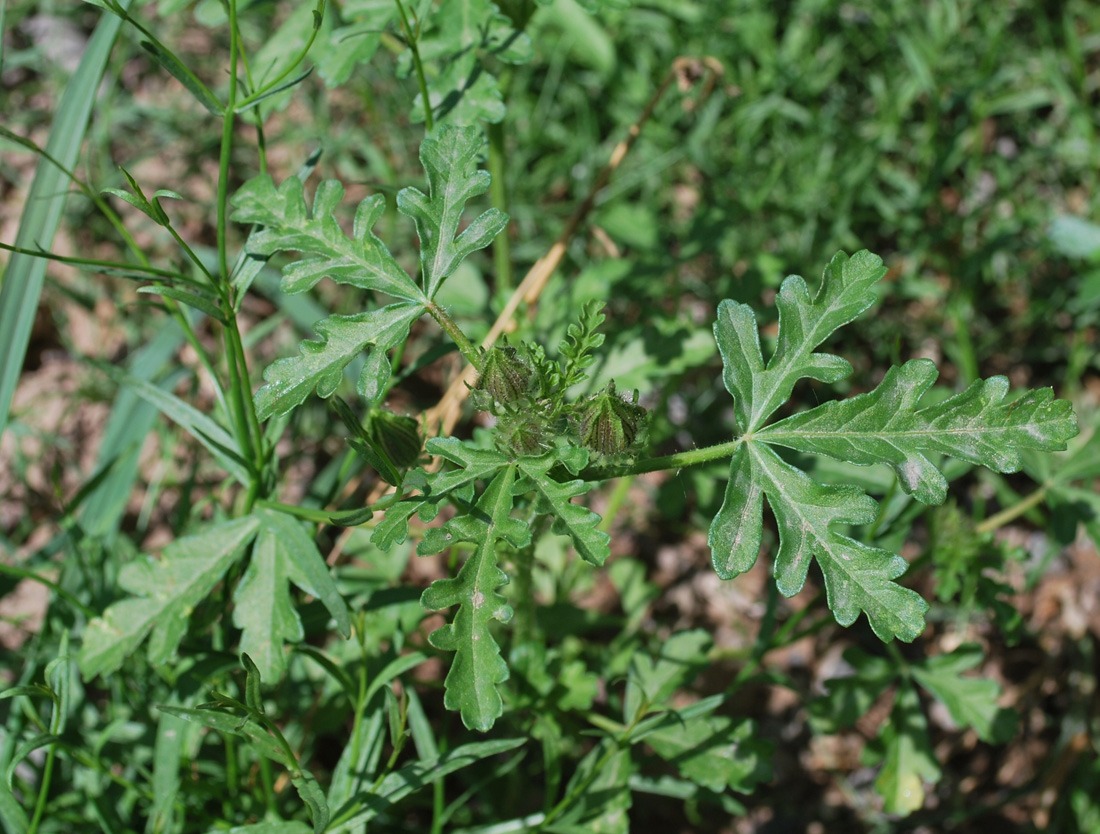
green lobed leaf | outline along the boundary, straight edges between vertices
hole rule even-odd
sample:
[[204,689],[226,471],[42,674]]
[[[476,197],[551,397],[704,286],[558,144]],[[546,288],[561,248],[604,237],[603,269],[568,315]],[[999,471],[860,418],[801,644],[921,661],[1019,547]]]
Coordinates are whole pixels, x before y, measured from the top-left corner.
[[332,88],[342,85],[350,79],[356,67],[370,61],[380,44],[384,31],[397,13],[397,5],[391,0],[352,0],[341,5],[338,12],[340,19],[345,25],[333,30],[329,36],[327,46],[318,52],[316,59],[319,72],[327,87]]
[[972,727],[983,741],[995,743],[1015,719],[1014,713],[998,708],[1001,687],[993,680],[971,677],[961,677],[962,673],[978,665],[983,659],[982,649],[977,644],[966,644],[949,653],[926,659],[923,663],[911,665],[912,677],[945,706],[958,725]]
[[233,624],[242,630],[240,651],[250,656],[265,681],[272,684],[282,678],[286,668],[284,644],[300,642],[304,636],[301,621],[289,591],[290,582],[320,600],[335,620],[339,631],[346,637],[351,633],[347,608],[316,545],[298,520],[286,514],[259,508],[254,513],[261,525],[253,547],[252,559],[234,593]]
[[811,701],[809,708],[812,725],[817,732],[834,733],[844,727],[852,726],[865,715],[882,693],[900,674],[900,669],[886,658],[873,656],[855,647],[850,647],[844,651],[843,659],[855,669],[855,674],[846,677],[829,679],[826,683],[826,695]]
[[443,125],[421,143],[420,158],[429,180],[429,195],[411,187],[402,188],[397,197],[397,210],[414,220],[420,240],[421,279],[428,299],[433,298],[443,282],[469,254],[488,246],[508,223],[508,216],[494,207],[486,211],[458,233],[466,201],[488,190],[490,174],[476,168],[476,159],[483,143],[478,128]]
[[279,251],[298,251],[314,256],[296,261],[283,268],[282,290],[289,293],[305,292],[326,276],[339,283],[376,291],[415,302],[423,302],[425,297],[410,276],[399,266],[386,246],[370,231],[385,210],[385,198],[381,195],[368,196],[357,207],[351,239],[345,235],[334,215],[344,195],[344,187],[337,180],[325,180],[318,186],[311,213],[306,206],[303,181],[297,177],[289,177],[277,189],[270,175],[264,174],[247,181],[231,199],[236,209],[231,219],[237,222],[261,224],[264,228],[249,237],[247,245],[250,253],[267,257]]
[[756,724],[747,719],[734,720],[725,716],[706,716],[692,719],[680,725],[657,731],[647,736],[646,741],[659,756],[674,764],[684,778],[719,793],[728,788],[745,793],[751,793],[755,786],[771,778],[771,762],[773,746],[767,739],[757,738]]
[[1004,473],[1021,469],[1020,449],[1065,450],[1067,440],[1079,432],[1070,402],[1055,399],[1050,388],[1027,392],[1012,402],[1004,402],[1009,383],[1003,375],[979,381],[944,401],[919,410],[919,401],[939,375],[932,361],[920,358],[890,369],[880,385],[871,392],[841,401],[829,402],[766,427],[757,433],[757,439],[809,453],[820,454],[862,465],[886,463],[893,468],[903,489],[925,504],[940,504],[946,499],[947,481],[926,455],[945,454]]
[[358,381],[358,391],[365,399],[372,400],[380,396],[391,373],[391,367],[387,351],[404,342],[413,321],[424,311],[423,305],[404,302],[350,316],[332,316],[315,323],[314,328],[323,341],[302,341],[299,346],[300,356],[281,359],[268,366],[264,373],[266,384],[257,391],[255,399],[258,417],[264,419],[277,414],[285,414],[303,402],[315,388],[321,398],[332,396],[342,380],[344,369],[358,354],[370,345],[371,349]]
[[506,456],[495,450],[479,449],[456,438],[431,438],[425,445],[426,451],[454,464],[457,468],[426,474],[426,481],[422,495],[404,499],[388,509],[372,534],[372,543],[387,551],[395,545],[404,542],[408,534],[408,522],[413,515],[419,513],[420,520],[426,523],[434,519],[438,513],[439,504],[444,497],[466,489],[471,489],[478,480],[489,480],[510,463]]
[[875,782],[876,789],[884,799],[884,810],[888,813],[906,815],[922,807],[925,796],[924,782],[937,782],[941,772],[930,746],[926,723],[916,690],[910,685],[904,684],[899,687],[895,704],[889,721],[883,729],[880,739],[885,745],[886,752],[881,771]]
[[676,633],[663,643],[657,659],[653,659],[645,652],[636,652],[631,659],[630,672],[623,704],[623,719],[628,725],[648,712],[661,707],[676,689],[689,683],[706,664],[708,652],[713,644],[713,640],[707,632],[698,629]]
[[750,307],[727,300],[720,303],[714,331],[724,363],[724,383],[734,399],[738,425],[742,432],[754,432],[789,398],[796,382],[803,377],[825,382],[836,382],[851,373],[851,365],[839,356],[813,352],[829,335],[861,314],[875,301],[873,287],[887,272],[879,256],[863,251],[850,258],[840,251],[826,267],[818,293],[811,299],[805,282],[800,276],[789,276],[782,284],[776,300],[779,311],[779,329],[775,351],[765,367],[761,350],[756,319]]
[[[877,503],[856,486],[828,486],[817,483],[803,472],[782,460],[774,451],[762,444],[746,444],[752,480],[762,490],[779,526],[780,548],[775,560],[774,573],[779,590],[788,598],[799,592],[804,585],[811,559],[816,559],[824,577],[829,607],[840,625],[850,626],[863,611],[876,634],[885,642],[896,637],[908,643],[921,633],[928,604],[915,592],[893,581],[904,573],[908,565],[900,556],[853,539],[833,529],[834,524],[870,524],[877,515]],[[716,570],[721,565],[715,553]],[[727,511],[724,505],[718,517]]]
[[260,523],[254,516],[213,524],[200,533],[177,539],[165,548],[159,561],[146,557],[125,565],[119,575],[119,587],[136,596],[111,604],[102,616],[92,620],[86,628],[78,662],[85,679],[117,670],[151,631],[148,655],[150,664],[161,664],[174,653],[187,630],[192,609],[207,596],[258,530]]
[[614,749],[612,740],[604,739],[581,760],[565,791],[566,797],[575,797],[572,805],[554,822],[544,830],[558,834],[628,834],[630,827],[629,811],[632,804],[632,798],[629,781],[634,769],[629,747]]
[[459,541],[473,541],[477,546],[454,578],[436,580],[422,594],[421,603],[425,609],[438,610],[458,605],[459,609],[453,621],[432,633],[428,639],[437,649],[457,652],[445,681],[446,693],[444,703],[447,708],[460,711],[463,722],[469,729],[487,731],[503,712],[503,703],[497,685],[508,679],[509,671],[489,627],[492,620],[506,622],[511,619],[512,609],[496,589],[507,582],[507,577],[497,565],[496,542],[503,539],[516,547],[524,546],[530,540],[530,529],[523,522],[510,517],[516,471],[510,466],[500,470],[478,500],[472,514],[455,517],[443,527],[430,530],[418,548],[420,554],[436,553]]
[[[418,42],[418,50],[422,61],[436,63],[440,66],[428,84],[429,103],[437,120],[466,125],[483,121],[500,122],[506,113],[503,98],[486,58],[511,64],[525,63],[532,57],[532,45],[527,35],[516,29],[509,18],[499,12],[496,5],[488,0],[443,0],[431,16],[426,30]],[[417,94],[410,112],[414,121],[424,121],[423,94]],[[410,61],[403,64],[403,70],[408,70]]]
[[577,479],[562,483],[553,479],[548,472],[563,461],[563,454],[573,459],[565,466],[576,473],[588,462],[587,450],[576,448],[554,450],[538,457],[521,457],[516,465],[524,477],[515,485],[518,493],[533,491],[537,494],[536,512],[552,515],[553,519],[552,531],[570,537],[577,552],[585,561],[597,566],[602,566],[610,554],[610,535],[597,528],[601,520],[599,515],[585,507],[572,503],[571,499],[589,491],[594,483]]

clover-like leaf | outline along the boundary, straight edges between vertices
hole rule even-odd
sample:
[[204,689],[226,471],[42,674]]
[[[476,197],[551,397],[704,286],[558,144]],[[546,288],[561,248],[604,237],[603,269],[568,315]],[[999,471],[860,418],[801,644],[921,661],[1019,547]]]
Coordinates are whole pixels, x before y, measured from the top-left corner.
[[304,636],[301,621],[289,592],[289,582],[321,601],[335,620],[338,630],[346,637],[351,633],[347,608],[316,545],[297,520],[286,514],[260,508],[254,514],[262,524],[254,545],[252,559],[234,594],[233,624],[242,630],[240,650],[251,657],[264,680],[273,683],[281,678],[286,666],[283,645],[288,642],[300,642]]
[[302,403],[314,389],[323,398],[333,394],[342,380],[345,367],[367,347],[371,349],[358,381],[358,392],[369,401],[381,396],[391,372],[391,364],[386,352],[405,341],[413,321],[423,313],[423,305],[404,302],[350,316],[332,316],[316,323],[313,328],[324,341],[304,341],[299,344],[300,356],[277,360],[264,371],[265,384],[256,394],[257,415],[263,420],[274,414],[284,414]]
[[258,224],[265,227],[249,236],[248,249],[251,254],[269,256],[279,251],[298,251],[314,256],[292,262],[283,269],[282,289],[289,293],[305,292],[326,276],[337,282],[417,302],[425,301],[424,295],[414,281],[397,263],[385,245],[370,231],[386,208],[383,195],[373,195],[363,200],[357,209],[351,238],[346,237],[334,215],[344,195],[344,187],[336,180],[324,180],[318,187],[311,212],[307,209],[302,179],[290,177],[276,188],[270,175],[264,174],[249,180],[234,195],[232,202],[236,209],[232,216],[233,221]]
[[475,542],[477,548],[466,560],[456,577],[436,580],[422,594],[421,603],[426,609],[437,610],[459,605],[454,621],[433,632],[428,640],[440,650],[456,652],[445,682],[445,707],[460,711],[463,722],[470,729],[488,731],[503,711],[503,702],[497,687],[509,677],[509,669],[489,628],[492,620],[506,622],[511,619],[512,609],[496,589],[507,582],[507,577],[497,565],[496,543],[501,539],[516,547],[523,547],[530,540],[530,529],[522,521],[509,517],[513,504],[512,489],[517,472],[510,466],[499,471],[477,501],[472,513],[454,518],[442,528],[433,528],[418,547],[418,554],[436,553],[459,541]]
[[907,568],[901,557],[850,538],[837,526],[867,524],[877,516],[877,503],[855,486],[823,486],[781,458],[768,446],[773,444],[864,465],[886,463],[893,467],[904,489],[926,503],[941,503],[946,496],[946,480],[927,455],[948,454],[1007,473],[1021,468],[1021,449],[1061,450],[1079,430],[1069,402],[1054,400],[1050,389],[1028,392],[1006,405],[1007,380],[1000,376],[977,382],[960,394],[922,409],[918,403],[938,375],[932,363],[919,359],[889,371],[879,388],[846,401],[829,403],[767,426],[766,421],[787,399],[801,377],[832,383],[848,375],[851,366],[840,357],[815,350],[833,331],[854,319],[874,301],[873,285],[886,273],[880,258],[863,251],[850,258],[841,252],[833,258],[813,299],[801,277],[787,277],[778,295],[779,329],[774,353],[765,365],[755,317],[748,306],[724,300],[719,306],[715,334],[724,363],[724,383],[735,401],[735,417],[741,434],[734,453],[724,502],[708,534],[715,568],[724,579],[736,576],[754,565],[762,542],[763,505],[765,497],[779,525],[780,546],[774,569],[779,590],[790,597],[803,587],[811,559],[816,558],[824,576],[829,605],[840,624],[849,625],[864,611],[879,638],[911,641],[920,633],[927,605],[918,595],[894,582]]
[[256,533],[261,522],[250,516],[213,525],[197,534],[177,539],[165,548],[159,560],[143,557],[124,566],[119,576],[119,587],[135,596],[115,603],[87,625],[79,658],[79,665],[86,679],[116,670],[152,631],[148,654],[150,664],[161,664],[173,654],[187,631],[192,609],[207,596]]
[[858,464],[888,463],[895,471],[902,488],[924,503],[941,504],[946,498],[947,481],[926,455],[946,454],[1005,473],[1021,469],[1020,449],[1061,450],[1078,429],[1070,402],[1055,399],[1050,388],[1029,392],[1006,404],[1008,381],[1003,375],[976,381],[965,390],[937,404],[919,410],[919,401],[939,375],[932,361],[920,358],[889,369],[881,384],[871,392],[842,401],[829,402],[766,427],[756,435],[761,440],[805,452],[821,454]]
[[486,247],[507,226],[508,216],[494,207],[485,211],[459,234],[459,228],[466,201],[488,190],[491,175],[476,168],[476,159],[482,143],[478,128],[442,125],[421,144],[420,157],[429,180],[429,195],[411,187],[400,190],[397,200],[398,210],[414,220],[420,240],[421,277],[427,298],[433,298],[443,282],[469,254]]
[[[549,475],[550,470],[562,462],[572,472],[578,472],[587,463],[588,455],[586,450],[574,447],[554,450],[538,457],[521,457],[516,464],[523,476],[516,488],[523,492],[534,491],[537,496],[536,511],[553,516],[552,532],[569,536],[578,554],[586,561],[597,566],[602,566],[610,554],[610,536],[598,528],[600,516],[586,507],[572,503],[571,499],[589,492],[593,484],[579,479],[563,482],[557,481]],[[567,464],[562,457],[569,457]]]

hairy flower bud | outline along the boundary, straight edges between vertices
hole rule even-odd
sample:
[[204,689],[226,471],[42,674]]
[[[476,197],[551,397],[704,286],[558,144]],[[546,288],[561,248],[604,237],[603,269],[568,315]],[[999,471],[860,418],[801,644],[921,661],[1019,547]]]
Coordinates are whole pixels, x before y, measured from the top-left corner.
[[528,392],[532,376],[532,369],[519,357],[515,348],[505,346],[491,349],[484,354],[481,374],[475,387],[485,392],[495,401],[504,404],[513,402]]
[[579,433],[582,444],[591,450],[604,455],[614,455],[628,450],[634,443],[646,419],[647,410],[637,404],[637,391],[632,400],[627,400],[616,393],[615,385],[612,380],[604,391],[590,398],[582,404],[579,414]]

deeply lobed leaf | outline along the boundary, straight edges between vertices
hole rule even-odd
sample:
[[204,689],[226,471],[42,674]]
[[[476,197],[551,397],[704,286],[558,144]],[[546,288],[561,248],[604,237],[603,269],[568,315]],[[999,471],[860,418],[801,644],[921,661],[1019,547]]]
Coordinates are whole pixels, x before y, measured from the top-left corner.
[[261,224],[264,228],[248,237],[249,253],[268,256],[280,251],[297,251],[316,256],[299,260],[284,267],[282,285],[284,292],[297,293],[312,289],[325,275],[338,282],[416,302],[425,300],[420,288],[397,263],[385,245],[370,231],[385,210],[385,199],[381,194],[368,197],[358,205],[351,239],[345,235],[334,215],[344,195],[344,187],[337,180],[325,180],[317,189],[311,214],[306,206],[303,181],[297,177],[288,178],[277,189],[270,175],[264,174],[251,179],[240,188],[231,201],[236,208],[232,218],[236,222]]
[[260,419],[287,412],[302,403],[315,388],[320,397],[328,397],[334,393],[342,380],[345,367],[370,345],[371,349],[359,377],[357,389],[366,400],[375,400],[383,392],[392,370],[387,351],[406,341],[411,323],[422,314],[424,309],[421,304],[397,303],[380,309],[349,316],[331,316],[313,325],[322,341],[302,341],[299,346],[300,356],[276,360],[264,372],[265,385],[255,394],[256,408]]
[[939,375],[932,361],[919,358],[890,369],[876,390],[842,401],[830,402],[773,424],[757,433],[758,439],[805,452],[821,454],[858,464],[889,463],[903,488],[925,504],[940,504],[945,500],[947,483],[927,454],[946,454],[1002,472],[1015,472],[1021,468],[1020,449],[1061,450],[1078,429],[1070,402],[1054,399],[1052,389],[1031,390],[1012,402],[1004,402],[1009,382],[1002,376],[976,381],[964,391],[940,403],[919,410],[919,401]]
[[776,350],[765,367],[755,317],[749,306],[726,300],[719,305],[715,334],[724,363],[724,383],[734,399],[738,425],[744,433],[758,430],[767,418],[789,398],[795,384],[801,377],[826,382],[836,382],[851,373],[850,363],[837,356],[813,351],[837,329],[853,320],[874,302],[873,286],[887,273],[881,258],[863,250],[850,258],[842,252],[835,256],[825,270],[820,288],[812,301],[804,280],[798,276],[790,276],[783,283],[776,300],[780,316]]
[[134,596],[111,605],[102,616],[92,620],[85,631],[78,663],[86,679],[117,670],[148,634],[152,634],[148,649],[149,662],[154,665],[164,662],[174,653],[187,630],[192,609],[207,596],[256,533],[260,525],[257,518],[250,516],[213,525],[197,534],[177,539],[165,548],[159,560],[144,557],[125,566],[120,573],[119,586]]
[[925,503],[941,503],[946,495],[946,480],[927,456],[945,454],[1008,473],[1020,469],[1023,449],[1057,450],[1078,430],[1069,402],[1055,400],[1050,389],[1029,392],[1006,405],[1007,380],[1001,376],[977,382],[960,394],[922,409],[919,401],[938,376],[933,363],[919,359],[891,369],[876,390],[841,402],[831,402],[765,427],[764,422],[786,401],[801,377],[832,383],[851,371],[845,359],[814,351],[834,330],[854,319],[874,301],[873,286],[886,273],[881,259],[865,251],[850,257],[838,252],[827,268],[813,300],[802,278],[787,277],[778,295],[779,329],[774,353],[765,366],[755,317],[749,307],[726,300],[719,305],[715,334],[723,360],[723,379],[735,402],[735,416],[742,435],[734,453],[724,502],[708,533],[715,567],[722,578],[734,577],[754,565],[761,545],[765,496],[778,524],[781,545],[773,568],[780,591],[790,597],[803,587],[811,559],[816,558],[824,576],[829,605],[840,624],[849,626],[863,611],[879,638],[912,641],[922,629],[927,605],[918,595],[894,582],[907,568],[900,556],[857,542],[834,527],[870,523],[877,515],[877,503],[855,486],[824,486],[781,459],[768,443],[864,465],[886,463],[893,467],[904,489]]
[[420,157],[429,180],[429,195],[411,187],[400,190],[397,200],[398,210],[414,220],[420,240],[421,277],[427,298],[433,298],[443,282],[469,254],[486,247],[507,226],[508,216],[494,207],[483,213],[459,233],[459,227],[466,201],[488,190],[490,179],[488,172],[476,169],[476,160],[482,144],[480,132],[476,128],[442,125],[421,144]]
[[479,498],[472,513],[454,518],[443,527],[430,530],[418,548],[420,554],[436,553],[459,541],[475,542],[477,548],[466,560],[456,577],[436,580],[422,594],[421,603],[426,609],[437,610],[459,605],[459,609],[452,622],[433,632],[428,640],[440,650],[456,652],[445,682],[445,707],[460,711],[464,725],[471,729],[488,731],[503,711],[503,702],[497,686],[509,677],[509,669],[489,628],[493,620],[505,622],[511,619],[512,609],[496,589],[507,582],[507,577],[497,565],[496,542],[502,540],[520,548],[529,541],[530,531],[526,524],[510,517],[516,471],[510,465],[499,472]]
[[288,642],[300,642],[304,636],[300,619],[288,587],[290,583],[320,600],[333,618],[340,633],[347,637],[350,633],[350,622],[347,608],[313,539],[296,519],[286,514],[259,508],[253,514],[262,524],[255,542],[251,561],[234,593],[233,624],[242,630],[240,651],[250,656],[265,681],[273,683],[282,677],[286,667],[283,645]]

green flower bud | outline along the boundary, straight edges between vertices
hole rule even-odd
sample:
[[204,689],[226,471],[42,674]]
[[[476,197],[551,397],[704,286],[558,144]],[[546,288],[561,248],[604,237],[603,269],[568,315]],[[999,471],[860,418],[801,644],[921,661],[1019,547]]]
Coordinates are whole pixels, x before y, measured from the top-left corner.
[[516,348],[505,346],[490,349],[483,356],[482,372],[475,387],[487,393],[494,401],[504,404],[513,402],[527,393],[532,377],[532,369],[519,357]]
[[616,394],[615,384],[612,380],[605,390],[582,403],[579,414],[579,431],[581,443],[591,450],[607,456],[620,454],[632,447],[645,422],[647,410],[637,404],[637,391],[630,401]]
[[417,421],[411,417],[399,416],[387,411],[376,410],[371,412],[367,426],[368,435],[377,449],[386,455],[393,464],[400,469],[411,467],[419,460],[422,447],[422,440]]

